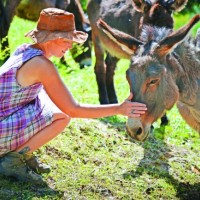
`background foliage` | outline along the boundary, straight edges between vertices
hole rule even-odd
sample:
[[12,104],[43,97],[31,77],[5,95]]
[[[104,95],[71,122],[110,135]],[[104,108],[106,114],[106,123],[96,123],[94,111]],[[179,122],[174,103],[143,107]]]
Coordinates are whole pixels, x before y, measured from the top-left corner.
[[86,12],[87,8],[87,4],[89,0],[81,0],[80,2],[84,11]]
[[197,13],[200,9],[200,0],[188,0],[188,2],[186,8],[185,7],[184,12],[192,12],[197,11]]

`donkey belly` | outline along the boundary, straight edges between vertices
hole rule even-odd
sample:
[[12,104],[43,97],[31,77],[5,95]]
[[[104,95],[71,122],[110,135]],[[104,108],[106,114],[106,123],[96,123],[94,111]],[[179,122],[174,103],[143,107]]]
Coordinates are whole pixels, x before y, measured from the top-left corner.
[[178,102],[177,105],[179,111],[181,115],[188,125],[198,132],[200,133],[200,110],[198,110],[192,107],[180,102]]
[[134,10],[132,0],[120,0],[116,1],[110,0],[102,0],[101,6],[99,12],[99,17],[103,19],[105,21],[112,27],[129,34],[133,36],[138,37],[139,35],[139,24],[142,14]]
[[100,45],[113,56],[117,57],[118,58],[125,58],[130,59],[130,57],[121,47],[111,40],[108,36],[98,29],[96,23],[99,18],[103,19],[106,23],[112,27],[122,31],[129,34],[130,35],[135,37],[139,37],[139,25],[142,14],[136,11],[133,7],[133,5],[132,0],[100,0],[102,1],[95,0],[91,0],[88,5],[88,14],[92,29],[93,33],[93,37],[94,43],[95,46]]

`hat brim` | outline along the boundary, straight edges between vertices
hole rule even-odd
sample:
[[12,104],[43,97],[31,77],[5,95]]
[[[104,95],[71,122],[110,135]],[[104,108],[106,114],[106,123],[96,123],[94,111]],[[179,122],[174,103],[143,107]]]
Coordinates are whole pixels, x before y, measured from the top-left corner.
[[50,41],[55,40],[59,38],[64,38],[70,41],[81,44],[82,43],[83,43],[87,40],[88,34],[81,31],[76,31],[76,30],[69,32],[54,31],[38,30],[36,29],[31,31],[24,35],[27,37],[29,37],[36,43],[44,43]]

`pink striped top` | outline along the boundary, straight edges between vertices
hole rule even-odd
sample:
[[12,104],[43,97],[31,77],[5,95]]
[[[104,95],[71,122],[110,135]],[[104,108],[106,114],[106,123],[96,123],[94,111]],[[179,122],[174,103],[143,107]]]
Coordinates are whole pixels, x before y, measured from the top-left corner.
[[[42,93],[46,94],[41,83],[34,84],[27,87],[23,87],[19,85],[16,79],[16,73],[19,68],[26,62],[35,56],[39,56],[44,55],[42,51],[31,47],[29,44],[24,44],[18,48],[8,60],[0,68],[0,155],[8,149],[9,147],[11,151],[26,142],[29,138],[24,139],[26,131],[34,134],[52,122],[52,113],[51,108],[41,99],[39,94]],[[17,134],[21,138],[19,138],[13,143],[12,141]],[[30,129],[27,131],[27,127]],[[10,144],[10,147],[7,145]]]

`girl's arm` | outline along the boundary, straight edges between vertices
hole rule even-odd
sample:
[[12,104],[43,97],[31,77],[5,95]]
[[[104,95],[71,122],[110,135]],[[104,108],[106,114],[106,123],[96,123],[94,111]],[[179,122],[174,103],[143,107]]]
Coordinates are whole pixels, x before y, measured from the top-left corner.
[[115,115],[119,114],[131,117],[138,117],[142,114],[144,114],[147,109],[145,105],[140,103],[135,102],[131,102],[132,96],[131,96],[121,104],[97,105],[90,105],[78,104],[74,99],[72,95],[66,86],[63,82],[56,68],[51,61],[41,55],[40,57],[36,57],[32,59],[26,63],[18,70],[17,78],[19,82],[22,86],[27,86],[36,83],[40,82],[43,84],[46,91],[49,96],[59,109],[68,115],[73,118],[98,118]]

